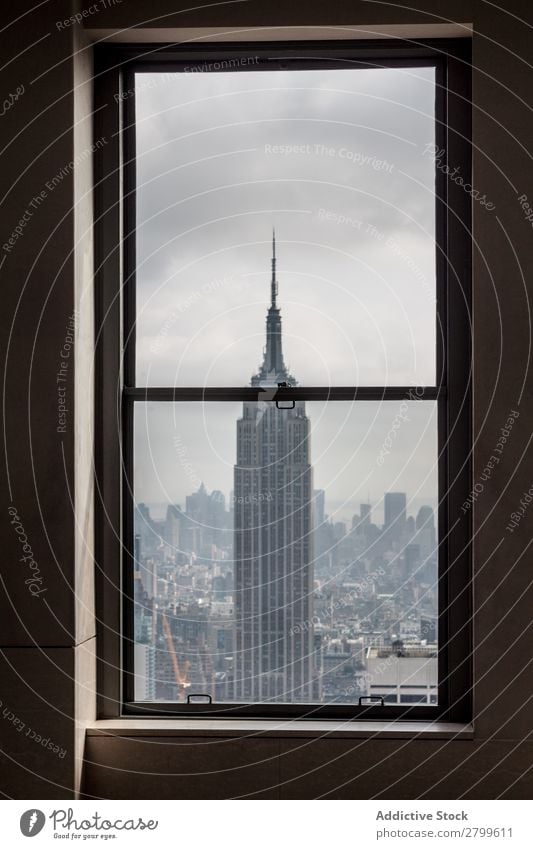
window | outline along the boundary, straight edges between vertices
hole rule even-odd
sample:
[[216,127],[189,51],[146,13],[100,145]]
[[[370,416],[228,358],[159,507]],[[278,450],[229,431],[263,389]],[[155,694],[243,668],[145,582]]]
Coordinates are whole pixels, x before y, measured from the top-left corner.
[[98,389],[99,612],[101,715],[160,715],[467,718],[469,709],[469,513],[464,507],[469,491],[469,194],[448,176],[450,163],[469,179],[467,89],[463,43],[390,44],[241,46],[211,50],[109,50],[99,52],[96,131],[108,141],[97,153]]

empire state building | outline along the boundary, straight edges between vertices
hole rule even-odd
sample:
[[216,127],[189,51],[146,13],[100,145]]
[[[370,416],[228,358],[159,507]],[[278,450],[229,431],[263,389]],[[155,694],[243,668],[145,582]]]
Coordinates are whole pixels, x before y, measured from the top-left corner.
[[[310,423],[305,411],[305,402],[296,401],[292,409],[279,409],[273,401],[243,402],[242,416],[237,423],[237,460],[234,470],[235,515],[234,526],[236,643],[234,692],[236,701],[311,702],[316,696],[313,650],[312,600],[313,588],[312,469],[310,463]],[[251,379],[251,386],[273,388],[283,381],[293,386],[295,382],[287,370],[283,360],[281,314],[277,304],[278,288],[276,273],[275,238],[273,234],[272,259],[271,301],[266,320],[266,344],[261,368]]]

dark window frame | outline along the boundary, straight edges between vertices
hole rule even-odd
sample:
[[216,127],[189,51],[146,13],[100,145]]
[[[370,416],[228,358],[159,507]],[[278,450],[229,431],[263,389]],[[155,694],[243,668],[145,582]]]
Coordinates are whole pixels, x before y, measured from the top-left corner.
[[[469,39],[415,41],[377,41],[220,44],[177,47],[170,45],[114,45],[95,48],[95,137],[106,141],[95,153],[95,282],[96,352],[95,431],[96,591],[99,718],[205,716],[212,718],[386,719],[468,721],[472,715],[472,583],[470,511],[465,516],[460,509],[471,490],[471,355],[470,322],[471,263],[471,200],[468,194],[440,170],[436,170],[437,331],[437,386],[424,389],[423,398],[438,400],[439,460],[439,705],[319,705],[281,704],[229,705],[135,703],[132,698],[132,612],[133,502],[127,487],[132,463],[133,408],[136,400],[184,401],[257,400],[261,391],[251,387],[211,388],[139,388],[134,384],[135,328],[135,190],[134,97],[129,96],[135,71],[179,71],[188,66],[250,56],[259,57],[252,70],[352,67],[356,68],[436,66],[436,145],[469,182],[471,177],[470,44]],[[277,400],[403,400],[412,387],[299,387],[278,390]],[[227,71],[251,70],[245,65]]]

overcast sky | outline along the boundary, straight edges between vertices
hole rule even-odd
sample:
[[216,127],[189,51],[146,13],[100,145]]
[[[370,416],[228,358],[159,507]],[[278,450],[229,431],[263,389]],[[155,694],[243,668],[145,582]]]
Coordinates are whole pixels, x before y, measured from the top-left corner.
[[[418,385],[435,383],[435,319],[434,164],[427,151],[434,142],[434,69],[398,69],[139,75],[137,80],[138,232],[137,308],[137,385],[247,385],[262,360],[269,291],[272,226],[276,227],[280,308],[282,312],[285,361],[299,384]],[[375,500],[386,490],[403,489],[420,504],[433,500],[435,449],[433,405],[414,404],[411,424],[402,423],[403,442],[396,440],[396,456],[378,467],[375,458],[400,405],[338,405],[330,410],[307,404],[312,423],[315,486],[326,489],[330,505],[368,494]],[[138,427],[137,500],[181,502],[194,487],[171,451],[176,432],[186,443],[208,488],[231,489],[238,406],[228,405],[205,425],[202,405],[186,405],[177,424],[169,409],[151,413],[149,430]],[[372,467],[368,485],[362,481]]]

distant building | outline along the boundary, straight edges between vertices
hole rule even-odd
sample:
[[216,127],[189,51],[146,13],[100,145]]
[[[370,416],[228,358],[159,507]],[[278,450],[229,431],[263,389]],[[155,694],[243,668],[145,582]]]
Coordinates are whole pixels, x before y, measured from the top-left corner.
[[406,504],[407,502],[406,493],[398,492],[389,492],[384,494],[384,529],[388,529],[392,527],[401,525],[402,529],[406,519]]
[[438,693],[438,653],[436,645],[420,646],[405,646],[399,641],[391,646],[381,647],[371,647],[367,650],[366,691],[367,695],[382,696],[387,704],[436,704]]
[[384,514],[383,539],[388,548],[396,550],[400,549],[405,541],[407,525],[406,509],[407,499],[406,493],[398,492],[389,492],[384,494]]
[[179,506],[171,504],[167,508],[164,535],[165,539],[167,556],[174,558],[178,562],[182,553],[180,549],[180,545],[182,541],[181,536],[181,528],[184,523],[185,518]]
[[152,519],[148,506],[144,503],[140,503],[136,506],[135,513],[135,534],[139,536],[140,540],[139,546],[144,556],[155,554],[162,546],[162,538],[161,534],[162,528],[161,524]]
[[[313,495],[312,472],[309,456],[309,420],[306,415],[305,402],[297,401],[292,409],[278,409],[273,402],[244,402],[242,416],[237,423],[237,460],[234,471],[234,538],[236,634],[234,664],[235,672],[235,700],[240,701],[310,702],[316,694],[313,628],[313,515]],[[266,346],[261,370],[252,379],[252,386],[276,387],[282,381],[294,385],[294,380],[285,367],[282,350],[281,316],[277,303],[276,259],[274,237],[272,263],[271,302],[266,321]]]
[[437,643],[438,626],[437,617],[428,615],[420,618],[420,638],[430,644]]
[[321,489],[313,491],[313,517],[314,539],[314,558],[315,573],[319,574],[331,564],[333,540],[332,526],[328,519],[325,510],[325,491]]
[[230,516],[226,508],[224,495],[218,490],[209,493],[202,481],[198,490],[192,494],[186,497],[186,510],[187,524],[184,536],[188,548],[198,556],[206,558],[210,558],[217,555],[213,547],[220,548],[226,540],[230,523]]
[[405,565],[404,578],[408,579],[414,576],[416,577],[416,571],[420,563],[420,546],[416,544],[411,543],[405,546],[404,555]]
[[360,508],[360,518],[361,524],[365,525],[371,523],[371,504],[367,503],[361,503]]
[[154,700],[156,695],[155,690],[155,648],[153,644],[149,644],[136,642],[134,646],[135,691],[135,698],[137,701]]

